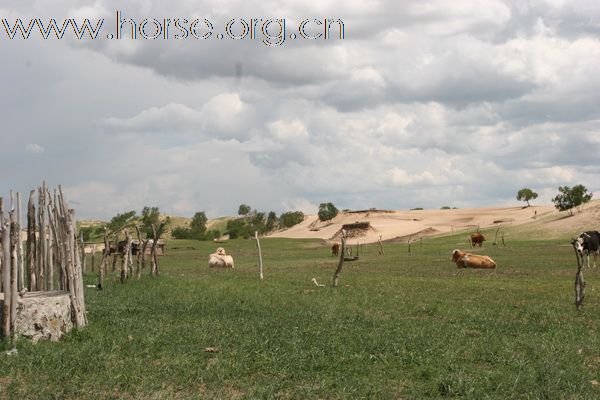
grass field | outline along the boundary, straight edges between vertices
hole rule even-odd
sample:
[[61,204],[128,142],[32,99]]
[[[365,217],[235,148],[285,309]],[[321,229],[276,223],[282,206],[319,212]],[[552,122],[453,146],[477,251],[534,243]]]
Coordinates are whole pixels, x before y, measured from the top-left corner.
[[[510,241],[508,249],[486,245],[482,251],[498,261],[497,271],[459,270],[450,262],[451,249],[466,246],[462,235],[414,242],[409,255],[406,244],[387,244],[385,256],[377,255],[374,245],[365,248],[359,261],[345,264],[338,289],[329,287],[337,261],[320,241],[267,239],[261,241],[265,263],[265,281],[258,282],[256,249],[254,241],[231,241],[224,246],[236,259],[236,270],[208,270],[207,255],[214,250],[214,243],[191,241],[169,241],[167,257],[161,258],[161,276],[118,284],[116,275],[110,277],[104,291],[86,290],[89,326],[71,333],[63,342],[31,344],[23,340],[17,342],[18,356],[4,354],[12,345],[0,343],[0,398],[39,399],[379,399],[469,398],[474,399],[600,399],[600,291],[594,291],[600,280],[600,271],[586,271],[587,293],[584,309],[577,313],[574,306],[575,259],[568,241]],[[310,281],[313,277],[329,286],[316,288]],[[85,275],[86,283],[95,283],[94,275]],[[207,347],[217,348],[217,352],[205,352]]]

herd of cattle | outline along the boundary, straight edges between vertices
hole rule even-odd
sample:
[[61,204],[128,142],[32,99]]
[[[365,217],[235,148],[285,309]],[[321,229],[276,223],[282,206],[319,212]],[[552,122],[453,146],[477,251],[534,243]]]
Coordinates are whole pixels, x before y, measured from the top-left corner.
[[[592,255],[594,260],[593,266],[596,267],[596,260],[600,254],[600,232],[596,231],[587,231],[582,233],[576,238],[573,239],[571,243],[583,261],[587,257],[587,266],[590,267],[590,255]],[[457,249],[451,252],[452,260],[459,268],[472,268],[495,269],[497,265],[489,256],[474,254]],[[214,253],[209,255],[209,259],[208,263],[209,267],[234,268],[234,262],[232,256],[226,254],[224,248],[220,247]],[[482,247],[483,242],[486,240],[483,234],[477,232],[472,234],[468,237],[472,247],[478,246]],[[331,252],[333,256],[338,256],[340,248],[339,244],[336,243],[331,246]]]

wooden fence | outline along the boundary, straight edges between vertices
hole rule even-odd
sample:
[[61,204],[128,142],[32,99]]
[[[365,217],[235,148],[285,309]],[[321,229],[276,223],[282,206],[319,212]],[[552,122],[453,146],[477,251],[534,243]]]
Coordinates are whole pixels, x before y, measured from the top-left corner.
[[27,236],[25,245],[21,237],[21,194],[16,192],[16,202],[11,191],[10,198],[10,211],[5,213],[5,203],[0,196],[0,235],[2,239],[2,251],[0,255],[0,268],[2,279],[0,283],[0,291],[3,297],[2,327],[1,334],[5,338],[14,336],[18,297],[28,291],[65,291],[69,293],[73,322],[75,326],[82,327],[87,324],[84,297],[81,257],[82,249],[77,239],[75,211],[69,208],[60,186],[51,192],[44,182],[38,189],[30,192],[27,210]]

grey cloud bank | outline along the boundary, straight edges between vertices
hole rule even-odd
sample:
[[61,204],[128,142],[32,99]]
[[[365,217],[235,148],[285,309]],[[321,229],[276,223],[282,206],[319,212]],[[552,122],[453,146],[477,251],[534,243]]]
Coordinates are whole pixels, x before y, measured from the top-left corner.
[[583,184],[600,194],[600,5],[593,1],[560,2],[460,1],[393,2],[379,1],[330,1],[314,7],[298,2],[215,2],[131,3],[126,10],[118,1],[64,2],[57,6],[28,0],[0,8],[0,17],[11,19],[35,16],[110,17],[116,8],[131,16],[188,15],[218,21],[236,16],[285,18],[297,22],[312,16],[334,16],[345,20],[345,40],[293,41],[279,47],[267,47],[258,42],[229,40],[194,42],[41,40],[0,40],[3,63],[1,109],[3,128],[0,155],[6,167],[0,171],[0,191],[5,194],[10,187],[24,192],[44,179],[63,184],[82,217],[106,218],[123,211],[155,204],[168,213],[188,215],[203,209],[211,216],[234,214],[242,201],[262,210],[300,209],[314,212],[317,203],[329,200],[344,208],[386,207],[395,208],[516,204],[516,191],[525,185],[541,193],[538,202],[548,202],[558,185]]

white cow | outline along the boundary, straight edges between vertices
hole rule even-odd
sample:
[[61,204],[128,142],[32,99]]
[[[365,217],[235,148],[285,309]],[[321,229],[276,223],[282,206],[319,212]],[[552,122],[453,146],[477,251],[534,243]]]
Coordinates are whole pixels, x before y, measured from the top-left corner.
[[224,248],[218,247],[215,253],[209,254],[209,259],[208,264],[210,268],[234,268],[234,261],[232,256],[226,254]]

